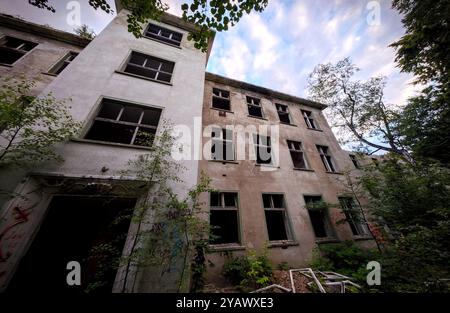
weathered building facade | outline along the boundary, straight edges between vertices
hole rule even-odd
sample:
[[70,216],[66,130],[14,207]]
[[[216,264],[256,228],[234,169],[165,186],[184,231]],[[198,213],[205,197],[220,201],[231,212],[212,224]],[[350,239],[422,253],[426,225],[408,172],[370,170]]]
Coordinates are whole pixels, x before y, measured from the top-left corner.
[[[142,190],[140,179],[120,175],[130,161],[145,153],[149,148],[142,144],[141,136],[159,133],[165,120],[187,127],[192,135],[192,149],[197,141],[204,144],[213,137],[213,147],[198,151],[191,149],[190,158],[180,161],[187,170],[179,174],[184,182],[174,185],[174,190],[182,196],[197,183],[201,172],[205,172],[212,180],[212,185],[217,191],[203,197],[214,233],[207,257],[214,266],[208,267],[208,280],[220,283],[222,264],[229,253],[242,254],[251,249],[259,250],[267,246],[274,265],[285,261],[292,266],[304,266],[310,261],[313,249],[322,243],[354,239],[365,245],[373,244],[367,230],[361,225],[336,222],[346,217],[338,208],[315,207],[314,203],[338,203],[349,198],[342,184],[343,172],[355,168],[349,155],[341,149],[322,113],[325,105],[205,72],[209,53],[201,53],[187,38],[187,33],[197,30],[179,18],[167,14],[158,22],[154,21],[145,27],[144,37],[137,39],[126,30],[126,11],[122,10],[100,34],[92,41],[6,16],[0,16],[1,56],[0,75],[17,77],[23,74],[38,81],[33,95],[52,93],[58,99],[71,99],[71,115],[83,124],[78,136],[54,148],[65,160],[61,163],[50,162],[33,169],[0,169],[0,188],[26,197],[2,198],[0,215],[0,290],[19,288],[28,278],[31,288],[38,288],[32,279],[53,279],[65,283],[66,268],[59,268],[53,277],[44,271],[61,265],[52,262],[52,258],[69,261],[84,253],[80,243],[70,252],[72,242],[100,242],[109,236],[100,226],[106,223],[101,209],[132,209],[150,196]],[[120,268],[107,288],[116,292],[176,291],[177,272],[160,278],[145,270],[126,277]],[[136,230],[127,223],[122,230],[125,236],[119,244],[122,255],[129,255]],[[238,159],[239,134],[243,134],[246,158]],[[269,159],[261,154],[254,147],[262,147],[269,152]],[[49,253],[37,264],[33,263],[43,252]],[[68,242],[61,243],[54,239],[57,233]],[[273,133],[259,133],[264,127],[269,128]],[[229,126],[235,126],[236,130],[222,131]],[[203,132],[196,130],[196,123],[200,123]],[[252,160],[250,151],[257,151]],[[240,127],[247,130],[243,132],[236,131]],[[32,270],[43,266],[41,272]]]

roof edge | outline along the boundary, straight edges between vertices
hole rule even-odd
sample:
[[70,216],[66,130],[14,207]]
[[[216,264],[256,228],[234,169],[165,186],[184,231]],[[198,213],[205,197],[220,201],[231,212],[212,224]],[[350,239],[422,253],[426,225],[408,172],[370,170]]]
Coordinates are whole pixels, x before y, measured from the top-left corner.
[[8,27],[17,30],[33,34],[39,35],[46,38],[58,40],[63,42],[76,45],[83,48],[88,45],[92,41],[90,40],[71,33],[59,30],[46,26],[30,22],[14,16],[2,13],[0,13],[0,25]]
[[291,95],[277,91],[267,88],[255,85],[245,82],[229,78],[208,72],[205,72],[205,80],[207,80],[232,86],[233,87],[244,89],[250,91],[256,92],[270,97],[307,106],[316,108],[321,110],[326,109],[327,105],[317,102],[299,97]]

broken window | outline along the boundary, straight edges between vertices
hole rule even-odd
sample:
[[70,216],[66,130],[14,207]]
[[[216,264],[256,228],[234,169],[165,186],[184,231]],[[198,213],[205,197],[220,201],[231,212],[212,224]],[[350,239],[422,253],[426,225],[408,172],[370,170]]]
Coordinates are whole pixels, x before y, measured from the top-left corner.
[[217,88],[213,88],[213,90],[212,107],[218,109],[230,111],[231,110],[230,101],[230,95],[229,91],[222,90]]
[[125,72],[152,79],[169,83],[171,80],[174,67],[175,63],[133,51],[126,65],[124,70]]
[[317,149],[320,155],[320,157],[323,163],[326,170],[326,171],[331,172],[336,172],[336,170],[331,156],[329,153],[329,148],[325,146],[319,146],[318,144]]
[[369,233],[367,225],[365,221],[359,205],[357,205],[352,197],[340,197],[339,200],[343,213],[344,212],[347,221],[352,231],[353,235],[357,236],[361,236],[368,235]]
[[210,192],[210,223],[211,229],[210,244],[222,244],[239,243],[239,231],[238,212],[237,193],[231,192]]
[[72,52],[70,52],[62,58],[49,72],[49,73],[57,75],[63,71],[78,54],[79,53]]
[[154,138],[162,110],[156,108],[136,106],[116,100],[107,99],[103,99],[100,110],[85,138],[94,140],[118,143],[142,146],[151,146]]
[[260,99],[252,97],[247,96],[246,98],[247,100],[248,112],[250,116],[255,117],[263,118],[263,114],[261,105],[260,100]]
[[165,42],[173,45],[180,46],[181,41],[183,36],[181,33],[150,23],[145,32],[145,36]]
[[277,114],[278,112],[279,119],[282,123],[291,124],[291,122],[288,107],[287,105],[277,104],[276,103]]
[[315,122],[311,111],[301,110],[303,116],[306,124],[308,128],[313,129],[318,129]]
[[359,168],[359,163],[357,159],[356,155],[350,154],[349,156],[351,160],[355,167],[355,168]]
[[328,212],[326,207],[322,206],[322,198],[319,196],[306,196],[304,197],[308,212],[313,228],[316,237],[319,238],[333,237],[334,236],[328,216]]
[[214,128],[211,135],[212,139],[211,154],[211,160],[225,160],[229,161],[234,160],[233,134],[233,130],[218,128]]
[[272,164],[271,142],[271,141],[270,137],[257,134],[253,134],[254,148],[255,146],[256,162],[258,164]]
[[303,151],[301,142],[291,141],[287,140],[288,146],[294,166],[294,168],[305,169],[309,168],[308,167],[305,156]]
[[8,64],[12,64],[18,60],[28,52],[38,45],[35,43],[28,41],[8,36],[5,36],[0,39],[0,63]]
[[263,194],[263,203],[265,212],[266,224],[268,233],[269,241],[287,240],[290,239],[289,232],[289,225],[288,218],[286,210],[284,198],[283,194]]

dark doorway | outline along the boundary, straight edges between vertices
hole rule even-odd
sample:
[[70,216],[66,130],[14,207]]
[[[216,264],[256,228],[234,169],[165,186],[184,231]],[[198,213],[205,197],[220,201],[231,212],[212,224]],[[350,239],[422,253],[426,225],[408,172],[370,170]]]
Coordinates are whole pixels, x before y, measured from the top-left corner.
[[[118,262],[122,252],[129,226],[132,212],[137,200],[133,198],[124,198],[89,196],[55,196],[51,202],[43,222],[35,238],[26,254],[22,259],[16,272],[8,287],[7,291],[21,291],[26,290],[40,292],[44,291],[83,292],[111,292],[117,270]],[[66,276],[71,271],[66,269],[67,263],[71,261],[78,261],[81,266],[81,286],[69,286],[66,282]]]

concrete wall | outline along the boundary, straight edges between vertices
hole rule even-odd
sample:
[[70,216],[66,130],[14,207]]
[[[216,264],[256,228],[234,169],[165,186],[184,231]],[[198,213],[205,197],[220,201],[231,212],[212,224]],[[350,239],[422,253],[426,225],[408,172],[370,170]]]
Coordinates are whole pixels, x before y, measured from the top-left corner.
[[[308,213],[305,206],[303,195],[320,195],[327,203],[338,203],[338,196],[345,191],[341,182],[344,178],[343,174],[326,173],[315,145],[329,146],[337,170],[341,172],[354,167],[346,152],[341,149],[320,109],[300,103],[289,102],[258,93],[257,88],[249,91],[223,84],[224,80],[220,79],[215,81],[206,80],[203,107],[203,127],[212,124],[223,126],[230,125],[279,125],[280,129],[279,168],[272,171],[261,171],[261,167],[255,165],[255,161],[246,159],[235,162],[221,162],[204,160],[200,161],[200,169],[206,172],[212,179],[212,187],[220,191],[238,191],[241,246],[214,246],[208,256],[209,264],[215,264],[208,268],[208,280],[218,284],[223,282],[221,275],[222,266],[227,254],[242,254],[250,248],[260,250],[266,245],[268,239],[261,193],[284,193],[288,214],[294,239],[283,248],[269,243],[270,258],[276,267],[277,263],[286,262],[293,267],[305,266],[311,259],[313,250],[320,242],[315,237]],[[292,160],[285,140],[293,140],[302,142],[311,171],[294,170]],[[226,116],[219,116],[220,110],[211,109],[212,87],[231,91],[231,113],[227,111]],[[338,225],[335,223],[345,217],[339,209],[333,207],[329,212],[337,240],[354,239],[349,226],[345,224]],[[249,117],[246,102],[246,95],[260,98],[266,120]],[[281,103],[289,106],[292,122],[296,126],[280,124],[274,103]],[[299,109],[311,110],[321,130],[308,130]],[[208,204],[209,199],[206,195],[203,200]]]

